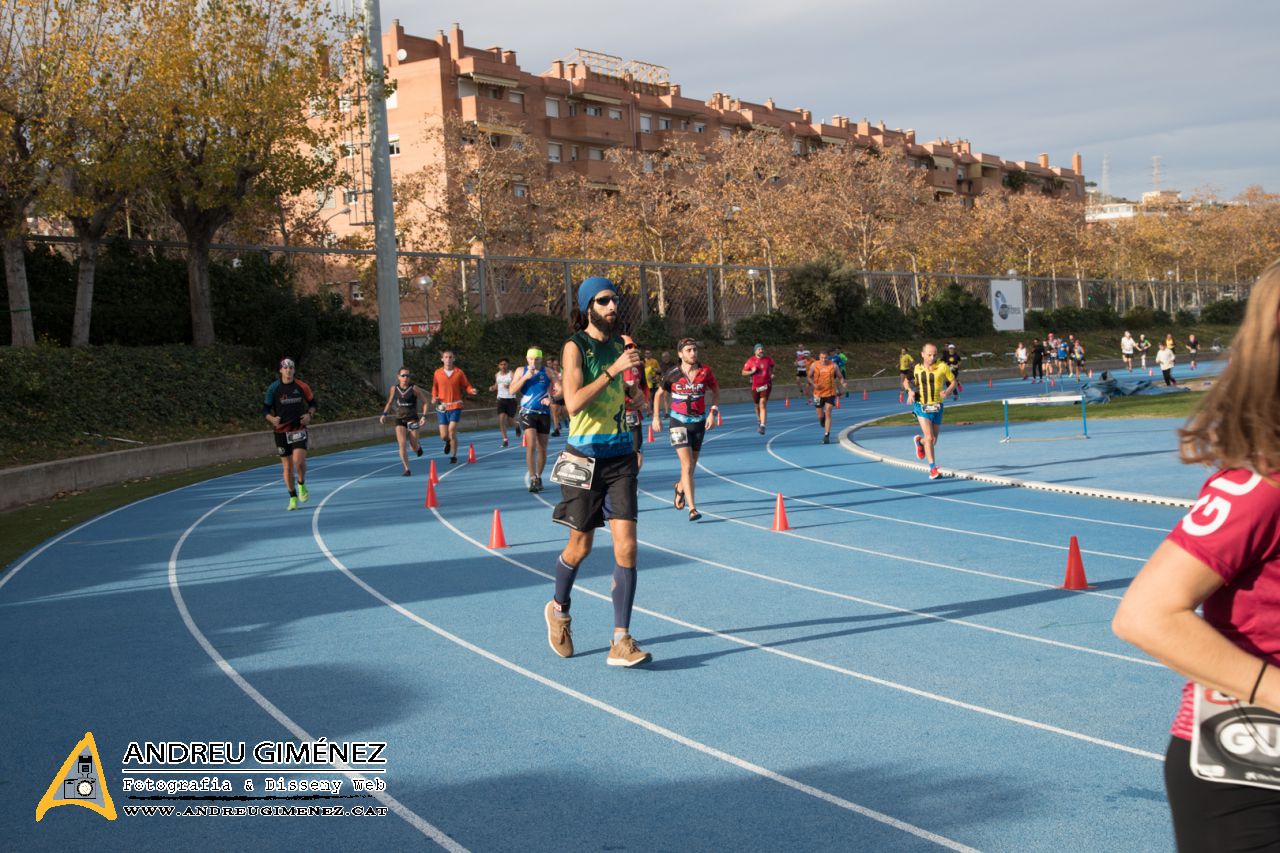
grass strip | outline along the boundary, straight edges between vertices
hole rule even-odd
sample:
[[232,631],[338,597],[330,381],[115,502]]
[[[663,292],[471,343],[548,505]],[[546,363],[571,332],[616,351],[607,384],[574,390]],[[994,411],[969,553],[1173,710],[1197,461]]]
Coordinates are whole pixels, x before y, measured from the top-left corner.
[[[1087,416],[1090,420],[1122,418],[1188,418],[1206,392],[1186,392],[1188,393],[1118,398],[1104,404],[1096,404],[1087,406]],[[1079,410],[1076,404],[1058,404],[1040,406],[1024,405],[1009,407],[1010,423],[1061,420],[1075,420],[1079,418]],[[999,400],[950,409],[948,413],[948,425],[967,424],[1004,423],[1003,405]],[[878,421],[869,427],[915,425],[918,419],[908,412]]]

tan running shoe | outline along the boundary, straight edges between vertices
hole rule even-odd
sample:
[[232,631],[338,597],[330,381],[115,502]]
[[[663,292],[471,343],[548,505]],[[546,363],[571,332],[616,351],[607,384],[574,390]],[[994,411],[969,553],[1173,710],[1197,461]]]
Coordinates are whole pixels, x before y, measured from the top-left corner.
[[651,654],[640,649],[631,635],[625,634],[618,640],[611,643],[607,663],[610,666],[630,667],[651,661]]
[[548,630],[548,642],[553,651],[558,655],[564,658],[570,658],[574,652],[571,629],[571,616],[560,617],[556,612],[554,600],[548,602],[544,610],[544,615]]

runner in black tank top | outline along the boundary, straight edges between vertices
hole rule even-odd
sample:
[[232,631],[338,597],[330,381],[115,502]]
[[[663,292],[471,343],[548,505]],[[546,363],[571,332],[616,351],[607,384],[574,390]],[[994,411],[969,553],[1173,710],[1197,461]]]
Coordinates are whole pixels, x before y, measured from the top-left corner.
[[412,381],[408,367],[402,367],[398,372],[398,383],[392,386],[379,421],[383,425],[389,415],[395,418],[395,428],[399,454],[403,467],[403,476],[410,476],[411,472],[409,465],[406,444],[412,448],[418,457],[424,455],[417,434],[424,408],[424,402],[429,398]]

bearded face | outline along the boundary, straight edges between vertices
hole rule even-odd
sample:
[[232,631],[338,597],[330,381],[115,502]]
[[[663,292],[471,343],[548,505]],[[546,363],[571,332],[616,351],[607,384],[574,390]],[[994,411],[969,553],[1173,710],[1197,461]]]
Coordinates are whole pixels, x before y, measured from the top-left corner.
[[608,316],[602,314],[597,311],[596,307],[593,303],[588,310],[588,319],[591,325],[608,335],[612,334],[616,321],[616,311],[611,308]]

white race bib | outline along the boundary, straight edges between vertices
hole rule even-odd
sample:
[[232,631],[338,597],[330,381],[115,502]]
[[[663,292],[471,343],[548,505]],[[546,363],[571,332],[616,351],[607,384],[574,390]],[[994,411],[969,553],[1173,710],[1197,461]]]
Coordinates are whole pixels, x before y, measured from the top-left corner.
[[1192,740],[1189,764],[1194,775],[1203,780],[1280,790],[1280,715],[1260,706],[1246,704],[1196,682],[1194,689]]

